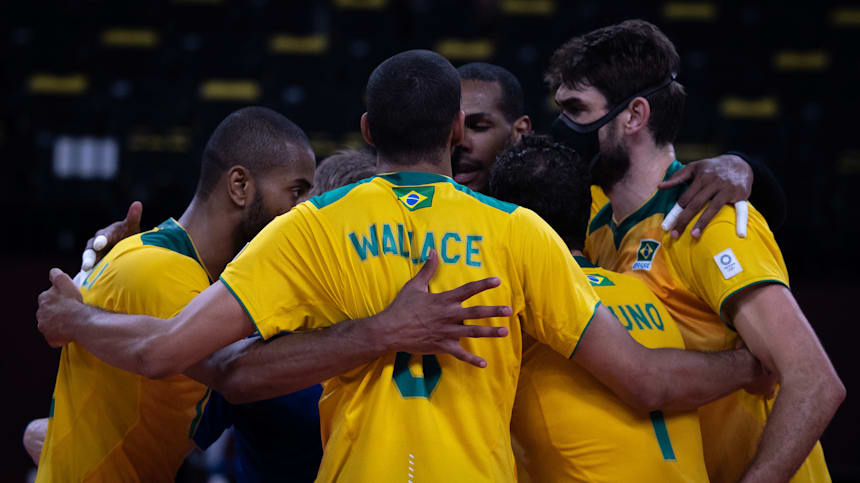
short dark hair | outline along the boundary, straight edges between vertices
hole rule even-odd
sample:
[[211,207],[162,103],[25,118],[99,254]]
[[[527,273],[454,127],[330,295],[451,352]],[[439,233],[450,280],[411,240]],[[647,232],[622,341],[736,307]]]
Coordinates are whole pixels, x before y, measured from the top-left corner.
[[376,175],[376,158],[367,151],[349,149],[339,151],[323,160],[316,169],[314,179],[314,185],[307,197],[317,196],[326,192],[361,180]]
[[428,155],[435,154],[443,149],[451,130],[453,120],[460,110],[460,80],[456,71],[449,61],[437,53],[425,50],[410,50],[393,56],[381,63],[370,75],[366,91],[367,113],[370,132],[378,152],[384,156],[396,158],[400,164],[411,164]]
[[570,249],[583,250],[591,207],[591,196],[588,166],[580,160],[578,153],[566,145],[555,142],[549,137],[531,134],[525,134],[520,143],[508,149],[499,155],[490,172],[489,189],[491,196],[531,209],[546,221],[561,237]]
[[524,96],[522,86],[516,77],[509,70],[497,65],[480,62],[474,62],[460,66],[457,70],[462,80],[473,80],[497,83],[501,86],[501,97],[498,107],[508,122],[512,122],[524,115]]
[[262,107],[246,107],[231,113],[216,128],[208,140],[202,155],[200,177],[195,195],[205,200],[212,193],[219,179],[230,167],[239,165],[246,168],[255,176],[266,172],[273,167],[282,165],[291,158],[291,147],[309,148],[310,141],[302,129],[284,116],[270,109]]
[[[610,106],[618,104],[638,92],[661,84],[674,74],[679,74],[680,58],[673,44],[654,24],[641,20],[629,20],[621,23],[598,29],[572,39],[566,43],[553,54],[545,78],[553,92],[562,84],[570,87],[593,86],[605,96]],[[652,109],[648,125],[657,145],[664,145],[674,141],[681,127],[686,94],[682,84],[673,81],[669,86],[650,95],[647,99]]]

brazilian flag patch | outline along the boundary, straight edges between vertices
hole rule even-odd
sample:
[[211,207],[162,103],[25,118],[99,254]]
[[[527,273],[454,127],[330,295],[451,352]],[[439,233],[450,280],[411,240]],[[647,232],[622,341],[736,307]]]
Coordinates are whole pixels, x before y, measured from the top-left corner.
[[587,278],[592,286],[614,286],[615,284],[608,278],[604,276],[595,274],[586,274]]
[[396,196],[406,208],[412,211],[432,206],[432,202],[435,191],[435,186],[420,186],[416,187],[398,187],[392,188]]
[[650,270],[656,254],[662,243],[652,239],[641,239],[639,248],[636,253],[636,260],[631,268],[634,270]]

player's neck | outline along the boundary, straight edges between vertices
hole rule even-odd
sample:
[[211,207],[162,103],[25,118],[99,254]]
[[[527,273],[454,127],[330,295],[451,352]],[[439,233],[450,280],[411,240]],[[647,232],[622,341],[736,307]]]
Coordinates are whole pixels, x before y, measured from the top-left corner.
[[659,183],[663,180],[666,171],[675,158],[674,147],[670,144],[660,147],[650,144],[642,146],[633,146],[630,151],[630,166],[624,177],[607,192],[612,206],[614,222],[619,223],[633,213],[652,197],[656,190]]
[[212,279],[217,280],[221,273],[229,262],[234,258],[240,247],[235,247],[235,231],[236,225],[230,216],[225,216],[225,211],[215,206],[215,200],[200,201],[196,196],[178,221],[181,226],[185,229],[195,246],[203,265]]
[[383,173],[407,171],[412,171],[432,173],[452,177],[451,158],[449,150],[445,150],[445,152],[439,156],[434,158],[421,159],[416,162],[411,162],[405,165],[400,159],[391,159],[378,154],[377,161],[377,169],[379,173]]
[[571,255],[575,257],[577,256],[581,257],[585,257],[584,253],[580,250],[575,249],[571,249],[570,251]]

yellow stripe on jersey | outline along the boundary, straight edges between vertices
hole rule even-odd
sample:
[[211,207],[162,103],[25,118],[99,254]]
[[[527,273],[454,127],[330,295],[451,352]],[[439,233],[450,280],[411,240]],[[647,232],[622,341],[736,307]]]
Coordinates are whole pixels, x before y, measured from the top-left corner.
[[[534,344],[525,352],[511,424],[512,434],[523,449],[516,457],[533,482],[575,481],[604,482],[639,481],[670,482],[707,482],[697,411],[667,414],[657,411],[650,414],[632,409],[586,371],[540,344]],[[684,348],[682,336],[670,314],[644,283],[635,278],[596,267],[583,258],[576,258],[601,299],[637,341],[649,348],[669,347]]]
[[[592,185],[590,188],[592,202],[591,203],[590,217],[589,221],[590,223],[606,204],[610,203],[608,198],[600,187],[596,185]],[[583,251],[588,258],[592,252],[590,245],[590,237],[587,237],[585,241],[585,246]]]
[[[206,387],[184,376],[153,380],[113,367],[98,359],[76,342],[63,347],[54,393],[53,410],[42,452],[36,481],[172,481],[191,445],[189,435],[208,394]],[[209,285],[210,280],[187,233],[171,218],[154,230],[125,239],[114,247],[93,271],[81,289],[84,302],[111,311],[149,315],[165,318],[172,316]]]
[[482,370],[447,356],[391,354],[327,381],[319,406],[325,452],[317,481],[515,481],[515,470],[509,427],[521,356],[522,330],[566,357],[571,356],[599,300],[557,234],[532,211],[477,194],[446,177],[428,173],[404,172],[374,177],[309,200],[269,224],[226,269],[221,278],[252,317],[262,335],[267,338],[283,330],[304,330],[328,326],[343,320],[363,318],[383,311],[419,268],[432,248],[438,251],[440,265],[429,289],[437,293],[489,275],[502,278],[502,286],[473,297],[467,304],[510,305],[515,315],[472,323],[509,326],[510,336],[500,339],[469,339],[461,342],[466,349],[487,359],[488,367]]
[[[736,236],[734,208],[724,206],[696,241],[687,232],[675,241],[661,229],[661,222],[685,189],[680,186],[666,190],[658,190],[641,208],[617,224],[613,218],[611,203],[607,205],[590,221],[588,236],[589,255],[592,261],[612,270],[627,273],[643,280],[662,301],[678,324],[688,349],[713,351],[733,348],[739,335],[720,316],[725,299],[744,289],[762,283],[778,283],[788,286],[788,276],[781,253],[763,217],[751,206],[746,239]],[[699,409],[706,462],[711,481],[737,481],[754,454],[772,404],[762,397],[739,391]],[[830,480],[819,443],[792,481],[817,482]],[[683,166],[676,160],[667,171],[667,178]],[[693,227],[698,217],[687,226]]]

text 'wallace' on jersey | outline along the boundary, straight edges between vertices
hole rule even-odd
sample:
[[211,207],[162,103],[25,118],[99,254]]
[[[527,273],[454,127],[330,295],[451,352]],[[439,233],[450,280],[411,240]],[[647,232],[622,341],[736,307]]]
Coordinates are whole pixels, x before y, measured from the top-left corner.
[[483,235],[452,232],[437,233],[430,231],[417,233],[407,230],[403,224],[389,224],[372,224],[363,232],[353,232],[348,234],[348,240],[360,260],[365,261],[370,257],[376,257],[388,255],[409,258],[415,264],[425,262],[431,249],[438,250],[440,262],[447,264],[462,264],[466,266],[478,268],[482,266],[481,243],[484,239]]

